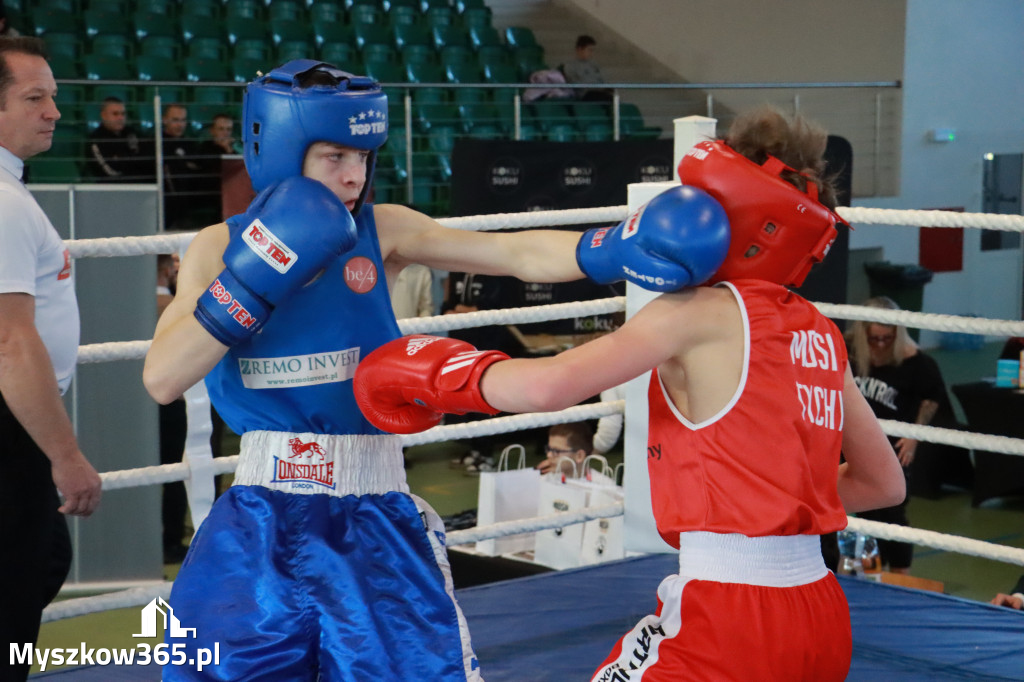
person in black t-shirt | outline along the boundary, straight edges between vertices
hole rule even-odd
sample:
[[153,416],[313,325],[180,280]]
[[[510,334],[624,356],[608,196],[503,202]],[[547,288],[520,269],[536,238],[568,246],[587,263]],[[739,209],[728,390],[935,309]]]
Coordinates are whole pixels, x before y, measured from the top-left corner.
[[101,123],[89,136],[87,146],[88,172],[100,182],[123,183],[153,183],[155,176],[154,159],[152,153],[145,150],[135,129],[127,123],[126,108],[124,102],[119,98],[111,96],[104,99],[100,112]]
[[[937,422],[948,424],[955,421],[939,366],[932,357],[921,351],[904,326],[858,321],[853,323],[847,337],[850,361],[856,384],[878,418],[925,425]],[[895,573],[908,573],[913,558],[913,544],[879,539],[879,547],[882,563]],[[900,505],[858,514],[862,518],[910,527],[906,511],[906,498]],[[917,455],[919,443],[916,439],[889,437],[906,475]],[[899,306],[888,297],[881,296],[864,301],[863,306],[889,310],[900,310]]]

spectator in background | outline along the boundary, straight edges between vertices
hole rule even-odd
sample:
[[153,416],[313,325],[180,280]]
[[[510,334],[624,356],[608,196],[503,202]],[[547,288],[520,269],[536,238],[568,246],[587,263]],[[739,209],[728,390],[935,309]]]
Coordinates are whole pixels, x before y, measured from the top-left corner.
[[[604,84],[605,81],[599,67],[592,57],[596,47],[596,40],[590,35],[580,35],[577,39],[575,47],[575,58],[562,65],[561,69],[565,76],[567,82],[573,84]],[[586,101],[612,101],[612,93],[608,88],[596,89],[576,90],[579,99]]]
[[132,126],[128,125],[125,104],[120,98],[111,96],[104,99],[100,113],[100,125],[89,135],[87,161],[88,172],[100,182],[135,183],[154,182],[154,161],[151,154],[144,153],[138,134]]
[[991,605],[1004,606],[1018,610],[1024,610],[1024,575],[1022,575],[1013,589],[1011,594],[1006,594],[1000,593],[990,601]]
[[431,316],[435,314],[433,295],[433,278],[430,268],[420,264],[410,264],[401,271],[396,279],[391,292],[391,302],[396,319]]
[[554,424],[549,428],[547,444],[545,448],[546,458],[535,467],[544,475],[559,472],[566,478],[585,478],[592,482],[613,485],[613,481],[602,472],[591,468],[584,469],[584,460],[594,453],[594,433],[589,422]]
[[222,166],[221,157],[225,155],[241,155],[240,143],[233,136],[234,121],[231,116],[225,113],[218,113],[206,127],[207,136],[199,143],[197,151],[197,161],[200,166],[200,173],[196,180],[196,195],[191,204],[192,212],[202,225],[223,220],[222,197]]
[[198,157],[198,147],[195,140],[185,136],[188,125],[188,112],[186,107],[180,104],[169,104],[164,109],[162,116],[162,141],[164,185],[165,225],[166,229],[193,229],[200,226],[199,221],[192,218],[190,210],[193,201],[202,188],[202,177],[203,169]]
[[[177,481],[164,484],[162,494],[162,522],[163,560],[165,564],[181,563],[187,550],[183,544],[185,520],[188,505],[184,482]],[[186,403],[183,396],[165,405],[159,405],[160,464],[170,464],[182,462],[187,433]],[[157,282],[156,289],[158,318],[172,301],[176,290],[177,276],[180,259],[177,254],[159,254],[157,258]]]
[[[931,424],[940,415],[943,422],[954,421],[944,382],[938,364],[929,356],[920,350],[903,325],[889,325],[855,320],[847,336],[847,344],[856,384],[878,418],[923,425]],[[879,539],[879,549],[882,562],[891,572],[905,574],[909,572],[913,556],[913,544]],[[861,518],[910,527],[906,511],[907,503],[906,497],[899,505],[860,513]],[[916,439],[888,437],[906,475],[916,456],[919,444]],[[899,306],[890,298],[882,296],[865,300],[864,306],[886,310],[899,310]]]
[[5,7],[3,2],[0,2],[0,36],[7,37],[17,37],[21,35],[17,29],[10,25],[10,21]]

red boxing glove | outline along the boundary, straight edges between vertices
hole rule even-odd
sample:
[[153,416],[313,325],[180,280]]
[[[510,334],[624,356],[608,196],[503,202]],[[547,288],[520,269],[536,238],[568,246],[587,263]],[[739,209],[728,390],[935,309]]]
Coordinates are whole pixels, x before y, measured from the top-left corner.
[[492,414],[499,412],[485,401],[478,388],[483,372],[492,364],[510,357],[498,351],[479,351],[469,343],[451,338],[422,335],[414,335],[396,339],[376,349],[359,363],[353,381],[354,396],[363,414],[374,426],[390,433],[407,434],[426,430],[440,423],[443,413],[464,414],[471,411]]

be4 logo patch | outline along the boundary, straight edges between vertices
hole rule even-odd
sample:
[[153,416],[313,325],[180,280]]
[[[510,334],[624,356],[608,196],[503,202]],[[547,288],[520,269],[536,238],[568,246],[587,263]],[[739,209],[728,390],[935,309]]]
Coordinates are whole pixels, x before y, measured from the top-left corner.
[[366,293],[372,290],[376,284],[378,279],[378,272],[375,264],[368,258],[361,256],[354,256],[345,264],[344,271],[345,282],[350,289],[356,293],[361,294]]

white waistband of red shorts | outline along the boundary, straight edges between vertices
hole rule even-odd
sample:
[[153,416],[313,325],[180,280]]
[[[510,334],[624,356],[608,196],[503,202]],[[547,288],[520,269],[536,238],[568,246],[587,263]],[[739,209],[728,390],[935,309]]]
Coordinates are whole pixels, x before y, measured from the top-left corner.
[[700,531],[680,533],[679,576],[689,578],[774,587],[791,587],[810,583],[820,579],[829,573],[822,558],[819,536],[814,535],[750,537],[739,534],[723,534]]
[[242,435],[240,456],[233,485],[257,485],[294,494],[327,494],[335,496],[382,494],[389,492],[408,492],[400,437],[393,435],[332,435],[267,431],[250,431]]

